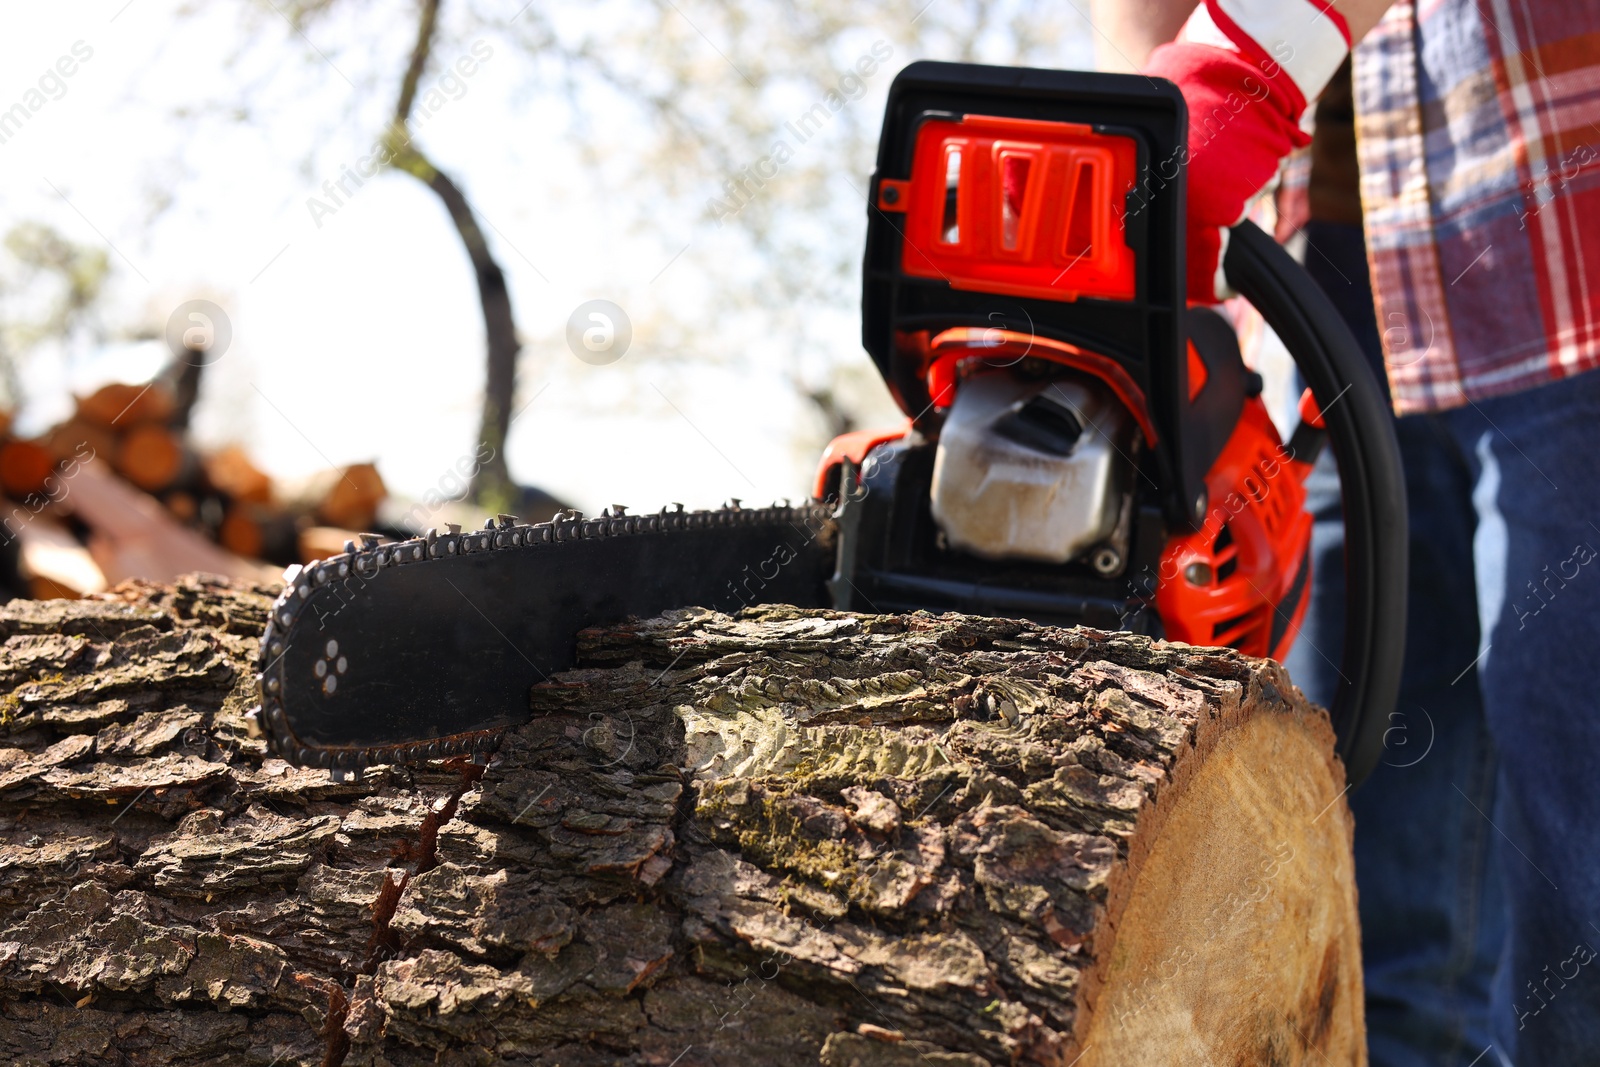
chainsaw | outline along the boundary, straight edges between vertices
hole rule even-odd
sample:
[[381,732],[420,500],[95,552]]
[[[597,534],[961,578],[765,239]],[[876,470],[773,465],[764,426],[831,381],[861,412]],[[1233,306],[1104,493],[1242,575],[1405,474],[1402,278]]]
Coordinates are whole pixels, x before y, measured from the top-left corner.
[[1297,429],[1282,441],[1227,319],[1184,300],[1184,100],[1171,82],[1134,76],[915,62],[891,86],[869,195],[862,306],[862,341],[906,418],[897,428],[844,434],[826,449],[808,502],[635,514],[617,505],[592,518],[567,509],[534,524],[507,515],[398,542],[366,534],[335,557],[288,569],[261,643],[259,727],[282,758],[343,776],[368,766],[489,755],[503,730],[529,718],[531,690],[574,664],[579,631],[690,605],[730,612],[755,604],[787,604],[865,612],[953,611],[1134,632],[1282,659],[1293,642],[1308,601],[1311,527],[1303,483],[1321,447],[1331,445],[1341,475],[1346,543],[1346,627],[1332,724],[1352,783],[1374,767],[1398,685],[1405,622],[1406,510],[1396,442],[1383,393],[1350,332],[1315,283],[1275,241],[1247,221],[1231,230],[1223,272],[1284,342],[1307,385]]

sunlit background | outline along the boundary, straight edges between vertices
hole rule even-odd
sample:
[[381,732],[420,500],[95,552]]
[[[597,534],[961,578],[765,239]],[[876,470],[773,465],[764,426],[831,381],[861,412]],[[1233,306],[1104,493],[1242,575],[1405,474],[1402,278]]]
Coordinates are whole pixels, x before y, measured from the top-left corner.
[[[1089,68],[1093,31],[1072,3],[671,0],[551,5],[444,1],[412,113],[412,142],[463,190],[507,279],[521,349],[507,458],[512,477],[591,513],[617,501],[640,507],[804,496],[819,450],[837,430],[894,420],[894,408],[859,344],[858,306],[865,189],[888,83],[906,62],[934,58]],[[357,185],[351,178],[388,128],[419,31],[417,0],[109,1],[58,5],[8,3],[0,50],[0,112],[21,102],[28,111],[0,144],[0,345],[16,434],[39,433],[73,413],[73,399],[108,381],[146,381],[172,358],[161,334],[174,307],[200,297],[226,308],[233,339],[203,375],[192,435],[201,450],[238,443],[263,470],[287,484],[346,463],[375,460],[395,503],[463,489],[452,468],[479,447],[486,336],[472,265],[439,197],[413,175],[386,168]],[[632,320],[632,343],[618,362],[590,366],[568,350],[567,318],[580,303],[611,299]],[[788,125],[811,111],[816,132],[802,142]],[[793,156],[754,169],[782,140]],[[729,200],[728,181],[744,182],[747,203]],[[76,54],[71,76],[47,76]]]

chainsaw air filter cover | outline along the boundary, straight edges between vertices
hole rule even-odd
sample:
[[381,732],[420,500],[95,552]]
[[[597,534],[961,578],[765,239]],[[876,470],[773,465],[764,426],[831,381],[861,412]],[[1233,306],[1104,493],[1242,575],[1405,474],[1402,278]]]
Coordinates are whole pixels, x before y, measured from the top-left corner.
[[1061,564],[1076,559],[1114,534],[1133,470],[1128,459],[1134,424],[1126,408],[1109,390],[1092,379],[1076,376],[1031,382],[1005,370],[994,370],[967,378],[957,392],[939,437],[933,472],[931,509],[950,547],[993,559],[1028,559]]

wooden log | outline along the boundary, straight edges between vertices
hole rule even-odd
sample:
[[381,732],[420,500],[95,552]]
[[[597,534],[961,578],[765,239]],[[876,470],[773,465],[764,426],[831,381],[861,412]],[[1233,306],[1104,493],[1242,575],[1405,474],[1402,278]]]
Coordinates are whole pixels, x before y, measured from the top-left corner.
[[89,551],[64,525],[43,513],[24,520],[19,514],[12,519],[20,549],[20,567],[29,587],[29,595],[36,599],[76,598],[104,591],[109,583]]
[[63,502],[90,530],[89,549],[110,582],[133,578],[169,581],[184,573],[199,571],[229,577],[257,579],[274,577],[274,568],[251,562],[221,548],[197,532],[178,523],[156,499],[137,490],[94,460],[76,466]]
[[110,383],[77,400],[77,417],[101,427],[113,427],[120,430],[147,423],[165,423],[173,416],[175,403],[170,387],[159,382],[140,384]]
[[324,524],[362,530],[370,529],[374,525],[377,509],[387,495],[387,489],[375,466],[369,462],[346,466],[332,483],[319,504],[316,515]]
[[175,491],[164,494],[161,498],[162,502],[175,519],[185,525],[192,525],[200,519],[200,504],[191,493],[181,491]]
[[31,440],[12,439],[0,444],[0,487],[7,496],[18,500],[45,492],[48,480],[56,468],[57,461],[50,448],[43,443]]
[[201,462],[209,484],[235,502],[267,505],[273,502],[273,491],[271,478],[257,467],[242,448],[236,445],[231,445],[202,458]]
[[298,542],[299,562],[306,563],[335,556],[343,552],[346,541],[355,541],[359,544],[359,531],[329,526],[308,526],[298,530]]
[[149,492],[158,492],[174,485],[195,462],[179,435],[164,425],[152,424],[137,425],[122,435],[114,459],[114,468],[136,486]]
[[45,435],[44,442],[58,462],[66,463],[100,457],[111,463],[119,448],[119,436],[115,430],[78,418],[73,418],[57,426]]
[[175,588],[141,585],[104,599],[0,608],[0,865],[0,1062],[413,1065],[513,1063],[571,1067],[927,1067],[1365,1063],[1348,808],[1325,714],[1307,705],[1276,664],[1140,638],[953,616],[861,617],[773,608],[734,619],[693,610],[580,636],[581,667],[534,689],[534,720],[509,734],[486,769],[458,761],[340,781],[269,758],[241,717],[255,697],[251,657],[270,602],[254,589],[185,581]]
[[227,511],[218,529],[218,542],[229,551],[247,559],[261,559],[265,541],[262,528],[248,508],[236,505]]
[[356,530],[371,530],[374,526],[378,509],[388,492],[375,466],[370,463],[358,463],[316,475],[299,488],[297,496],[319,524]]

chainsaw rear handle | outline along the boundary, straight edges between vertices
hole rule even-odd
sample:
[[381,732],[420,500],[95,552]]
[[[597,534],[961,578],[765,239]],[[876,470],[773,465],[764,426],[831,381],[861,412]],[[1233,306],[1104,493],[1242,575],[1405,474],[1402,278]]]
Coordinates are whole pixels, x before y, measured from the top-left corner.
[[1278,335],[1297,364],[1321,410],[1340,476],[1345,537],[1345,619],[1343,652],[1331,715],[1351,788],[1360,784],[1378,763],[1390,715],[1397,699],[1405,648],[1408,536],[1405,486],[1391,412],[1384,395],[1353,335],[1321,288],[1275,240],[1247,220],[1232,229],[1223,265],[1227,282],[1250,302]]

